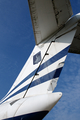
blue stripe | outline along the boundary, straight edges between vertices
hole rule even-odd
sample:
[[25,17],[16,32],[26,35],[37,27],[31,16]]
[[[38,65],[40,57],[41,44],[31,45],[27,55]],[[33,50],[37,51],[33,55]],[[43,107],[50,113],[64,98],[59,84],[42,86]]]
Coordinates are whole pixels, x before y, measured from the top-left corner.
[[[47,61],[41,65],[38,71],[39,72],[45,68],[52,64],[66,55],[67,55],[68,51],[68,50],[70,46],[67,47],[54,56]],[[35,75],[37,69],[36,69],[31,73],[17,85],[7,96],[14,90],[22,84],[27,80],[30,78],[34,75]],[[21,92],[27,89],[29,84],[27,85],[12,95],[6,99],[6,100]],[[39,82],[39,78],[38,81],[36,82]],[[44,82],[47,81],[46,79]],[[46,78],[48,76],[47,74]],[[32,84],[34,84],[33,81]],[[51,74],[50,72],[49,74]],[[44,79],[44,76],[43,77]],[[50,79],[49,78],[49,80],[50,80]],[[31,86],[32,86],[32,85],[31,84]]]
[[62,68],[63,67],[60,68],[49,73],[45,75],[40,78],[36,79],[38,80],[33,81],[30,87],[30,88],[43,83],[50,80],[54,78],[58,78],[61,72]]
[[29,113],[31,114],[22,115],[15,117],[4,119],[2,120],[41,120],[45,117],[48,112],[49,111],[39,111],[41,112]]
[[68,51],[70,46],[67,47],[55,55],[47,61],[40,66],[39,71],[40,71],[52,64],[60,59],[66,55],[67,55]]
[[58,78],[59,77],[63,67],[60,68],[55,71],[54,78]]
[[[43,83],[52,79],[55,78],[59,77],[59,76],[61,72],[62,68],[63,67],[59,68],[45,75],[40,78],[39,78],[32,82],[31,86],[30,87],[30,88]],[[16,92],[7,98],[5,101],[14,96],[26,90],[29,84],[27,85]]]
[[[36,69],[24,79],[14,88],[8,93],[6,97],[13,91],[22,84],[27,80],[33,76],[35,74],[36,70]],[[26,89],[27,89],[27,88],[26,87]]]

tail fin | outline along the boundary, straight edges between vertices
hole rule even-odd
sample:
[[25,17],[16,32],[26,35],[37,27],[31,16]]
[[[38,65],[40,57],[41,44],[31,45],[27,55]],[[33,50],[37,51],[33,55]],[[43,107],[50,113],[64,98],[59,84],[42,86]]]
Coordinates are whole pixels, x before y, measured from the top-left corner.
[[[75,35],[77,28],[77,22],[79,21],[75,21],[78,19],[71,19],[70,21],[66,23],[64,27],[60,30],[61,29],[57,29],[57,31],[54,35],[54,30],[52,35],[52,33],[50,33],[51,35],[46,37],[48,37],[47,40],[45,36],[45,40],[41,40],[36,43],[39,45],[35,45],[35,46],[29,58],[21,71],[19,75],[15,81],[11,88],[7,94],[1,102],[1,103],[10,101],[14,101],[21,98],[38,95],[40,94],[51,93],[55,88],[62,69],[63,68],[63,64],[65,60],[67,54],[71,43]],[[38,38],[37,39],[38,41]]]
[[22,98],[23,97],[33,96],[36,95],[43,94],[51,92],[55,89],[57,82],[58,79],[63,66],[63,61],[64,63],[71,41],[72,41],[76,31],[76,29],[72,29],[74,30],[70,31],[59,37],[59,33],[57,37],[53,37],[49,40],[47,42],[43,43],[40,44],[35,46],[29,58],[23,68],[13,85],[8,93],[1,103],[6,101],[10,101]]

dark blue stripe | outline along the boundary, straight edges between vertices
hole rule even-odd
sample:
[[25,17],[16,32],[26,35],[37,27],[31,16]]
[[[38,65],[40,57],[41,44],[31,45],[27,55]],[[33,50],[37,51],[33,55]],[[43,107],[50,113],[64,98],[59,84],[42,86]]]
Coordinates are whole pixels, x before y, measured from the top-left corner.
[[[30,87],[30,88],[43,83],[52,79],[55,78],[59,77],[59,76],[61,72],[62,68],[59,68],[45,75],[40,78],[39,78],[32,82],[31,86]],[[27,89],[29,84],[27,85],[16,92],[7,98],[5,101],[10,98],[26,90]]]
[[60,68],[55,71],[54,78],[58,78],[59,77],[63,67]]
[[68,51],[70,46],[67,47],[55,55],[47,61],[40,66],[39,71],[40,71],[52,64],[60,59],[66,55],[67,55]]
[[2,120],[41,120],[45,117],[48,112],[49,111],[40,111],[42,112],[37,112],[28,114],[15,117],[4,119]]
[[[35,74],[36,70],[35,70],[24,79],[14,88],[8,93],[6,97],[13,91],[22,84],[27,80],[33,76]],[[26,87],[26,89],[27,89],[27,88]]]
[[30,88],[43,83],[52,79],[55,78],[59,77],[59,76],[61,72],[62,68],[58,68],[60,69],[57,69],[45,75],[40,78],[36,79],[38,80],[33,81],[30,87]]
[[[38,71],[39,72],[45,68],[52,64],[66,55],[67,55],[68,51],[68,50],[70,46],[67,47],[54,56],[47,61],[41,65]],[[31,73],[17,85],[7,96],[14,90],[22,84],[27,80],[33,76],[33,74],[34,76],[37,69],[36,69]],[[9,97],[9,98],[27,89],[28,87],[28,85],[24,87]],[[34,84],[33,81],[32,84]],[[6,101],[8,99],[7,97]],[[45,81],[47,81],[46,79]],[[50,73],[49,72],[49,74],[50,74]],[[43,75],[43,77],[44,77],[44,76]],[[49,80],[50,80],[50,79],[49,78]],[[38,79],[38,81],[39,81],[39,80]],[[32,85],[31,84],[31,86],[32,86]]]

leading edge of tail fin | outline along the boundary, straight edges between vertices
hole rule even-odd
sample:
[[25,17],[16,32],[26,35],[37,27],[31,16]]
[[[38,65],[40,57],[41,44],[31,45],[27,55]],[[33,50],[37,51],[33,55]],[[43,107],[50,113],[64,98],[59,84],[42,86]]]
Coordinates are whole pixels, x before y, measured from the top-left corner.
[[33,96],[41,94],[51,93],[55,88],[57,84],[58,79],[60,75],[61,71],[63,67],[64,62],[69,49],[71,43],[75,35],[77,27],[76,28],[77,24],[72,27],[72,26],[68,28],[68,26],[64,26],[66,27],[64,28],[54,36],[50,39],[44,43],[44,42],[40,44],[35,46],[30,56],[20,73],[13,85],[7,94],[4,98],[0,103],[11,101],[13,101],[22,98],[26,97]]

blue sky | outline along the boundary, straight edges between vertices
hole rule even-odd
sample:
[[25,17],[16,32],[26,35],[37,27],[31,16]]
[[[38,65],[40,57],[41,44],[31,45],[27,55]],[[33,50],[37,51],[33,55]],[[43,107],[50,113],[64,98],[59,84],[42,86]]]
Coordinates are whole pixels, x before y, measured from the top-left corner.
[[[0,99],[7,93],[17,76],[28,58],[35,44],[32,26],[31,21],[27,0],[0,0]],[[80,61],[80,55],[75,54],[71,54],[69,53],[66,60],[64,67],[56,88],[55,91],[60,91],[64,94],[63,95],[61,99],[57,104],[51,111],[44,119],[45,120],[69,120],[79,120],[80,118],[80,75],[80,65],[79,67]],[[76,14],[80,12],[80,0],[71,0],[71,4],[73,9],[73,13]]]

